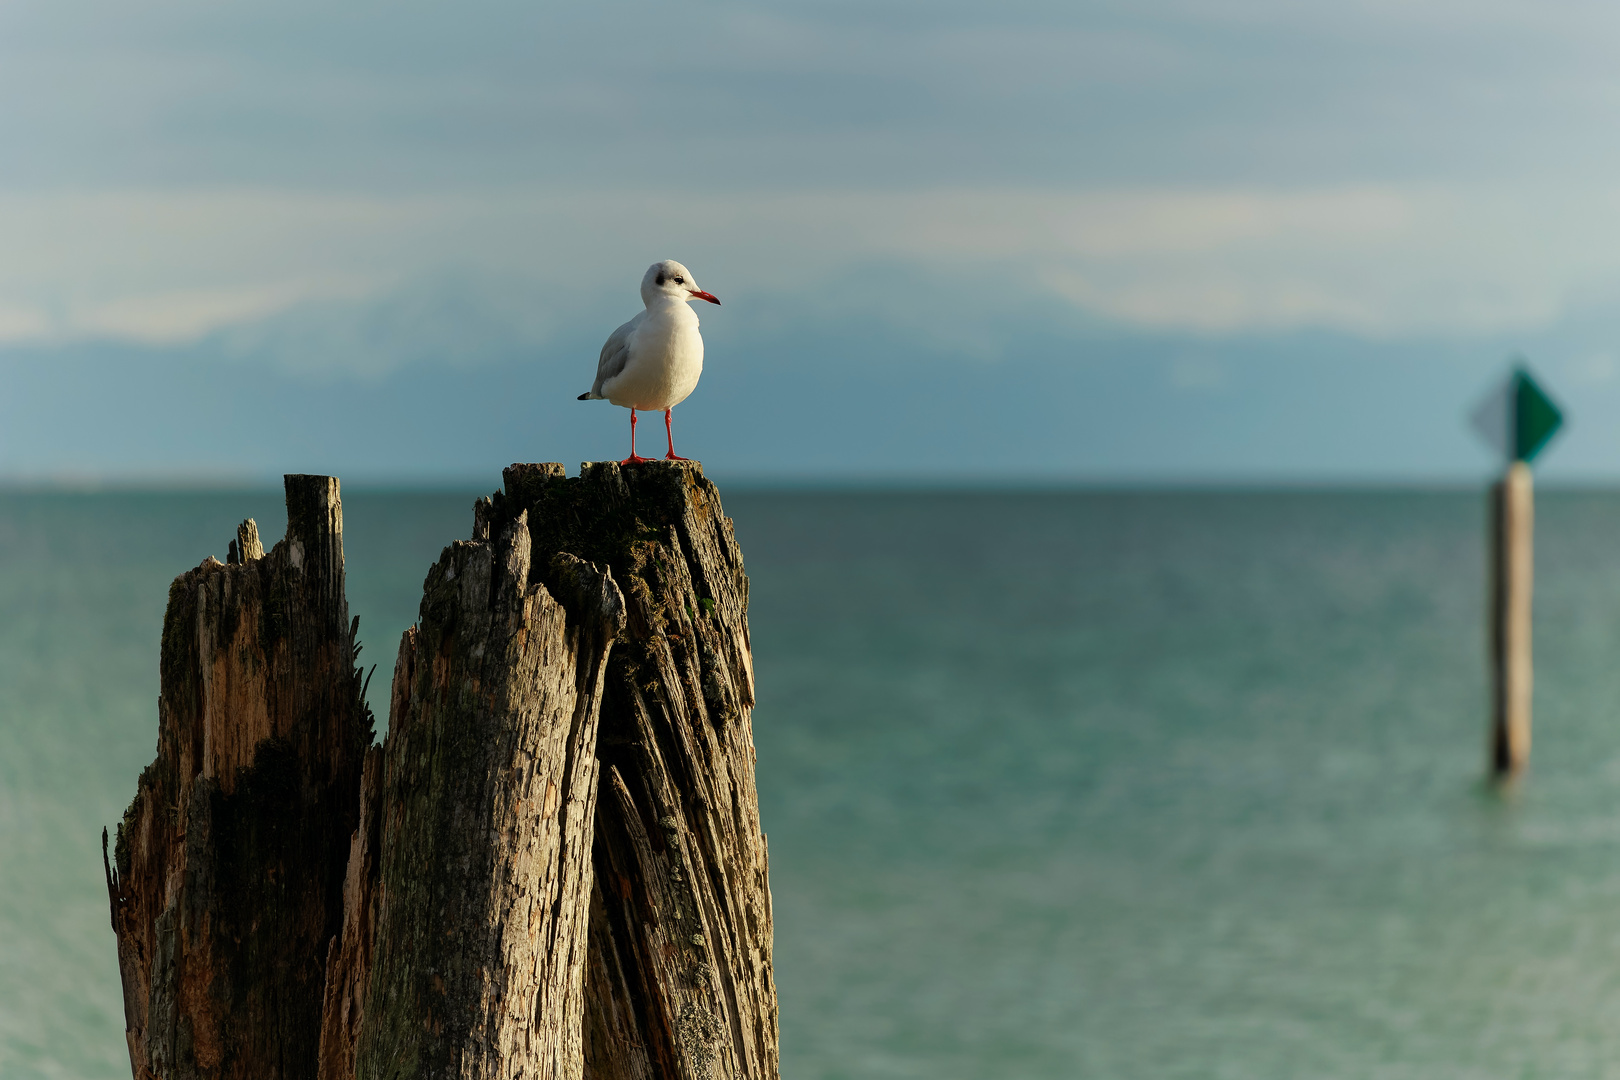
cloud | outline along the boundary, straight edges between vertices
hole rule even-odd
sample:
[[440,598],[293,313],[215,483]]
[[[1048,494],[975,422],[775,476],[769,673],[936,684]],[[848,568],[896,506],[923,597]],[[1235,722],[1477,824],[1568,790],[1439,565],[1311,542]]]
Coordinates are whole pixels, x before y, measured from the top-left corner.
[[0,6],[0,145],[8,148],[6,183],[54,185],[282,184],[301,188],[444,189],[471,184],[665,184],[683,189],[961,185],[1310,185],[1580,174],[1620,178],[1620,150],[1607,138],[1620,97],[1620,75],[1610,55],[1620,16],[1611,3],[1497,0],[1304,4],[1287,0],[957,3],[867,2],[535,5],[500,0],[250,4],[19,0]]
[[[760,305],[777,296],[826,318],[864,316],[951,337],[971,337],[985,321],[973,311],[1041,308],[1148,330],[1224,335],[1320,328],[1373,337],[1483,335],[1546,327],[1572,311],[1620,297],[1620,199],[1615,191],[1385,186],[1294,190],[1053,190],[993,188],[676,196],[666,191],[547,189],[418,196],[370,196],[255,190],[0,194],[0,232],[9,239],[0,268],[0,342],[116,341],[181,344],[228,332],[235,351],[373,370],[416,354],[452,357],[457,324],[495,327],[513,346],[538,343],[559,332],[601,333],[636,309],[635,280],[653,258],[681,257],[712,290]],[[845,286],[868,266],[895,266],[920,284],[916,290]],[[412,350],[411,335],[436,345]]]
[[[1274,375],[1307,370],[1320,341],[1350,340],[1399,366],[1436,354],[1501,357],[1516,347],[1609,393],[1620,379],[1574,358],[1613,355],[1620,295],[1620,143],[1609,137],[1620,105],[1620,72],[1612,55],[1620,8],[1592,0],[1381,0],[1335,5],[1269,0],[814,1],[795,5],[702,0],[680,6],[359,0],[346,4],[14,0],[0,6],[0,238],[0,361],[20,409],[48,399],[65,417],[112,371],[125,372],[114,406],[182,371],[205,403],[216,375],[237,387],[236,408],[257,409],[258,376],[280,380],[290,411],[314,379],[359,411],[390,386],[414,385],[432,406],[464,392],[468,429],[483,427],[484,381],[545,369],[532,394],[569,384],[610,327],[636,310],[639,272],[656,257],[682,258],[728,306],[703,316],[716,357],[745,358],[759,400],[794,400],[813,381],[834,403],[916,397],[917,367],[954,372],[934,407],[1023,392],[1014,370],[1035,361],[1080,377],[1104,341],[1121,386],[1138,377],[1194,415],[1214,369],[1235,401],[1245,383],[1238,353],[1276,346]],[[280,413],[267,413],[296,450],[311,437]],[[1130,411],[1089,383],[1070,396]],[[1215,357],[1213,370],[1177,362],[1176,356]],[[12,420],[12,454],[33,453]],[[63,423],[41,413],[42,438]]]
[[[563,330],[558,310],[535,302],[530,289],[511,279],[462,273],[431,275],[408,280],[378,296],[307,299],[267,317],[223,326],[198,342],[196,350],[234,363],[266,366],[319,382],[359,377],[373,382],[397,369],[410,367],[458,370],[533,357]],[[581,354],[580,374],[590,371],[595,352],[576,346],[572,350]]]
[[12,341],[43,337],[106,339],[148,345],[185,344],[220,328],[254,323],[280,313],[309,296],[330,297],[343,291],[343,283],[309,280],[222,289],[200,289],[127,295],[75,309],[52,332],[38,333],[44,324],[39,320],[21,324]]

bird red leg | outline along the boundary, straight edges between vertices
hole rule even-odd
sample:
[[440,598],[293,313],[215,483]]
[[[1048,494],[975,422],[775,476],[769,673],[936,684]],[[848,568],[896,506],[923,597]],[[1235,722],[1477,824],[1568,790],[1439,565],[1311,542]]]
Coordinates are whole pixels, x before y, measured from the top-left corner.
[[621,466],[630,464],[650,462],[652,459],[638,456],[635,451],[635,430],[637,422],[636,411],[633,407],[631,413],[631,455],[620,462]]
[[673,444],[671,420],[671,409],[665,409],[666,428],[666,433],[668,440],[669,449],[666,455],[666,460],[690,460],[679,456],[674,451]]

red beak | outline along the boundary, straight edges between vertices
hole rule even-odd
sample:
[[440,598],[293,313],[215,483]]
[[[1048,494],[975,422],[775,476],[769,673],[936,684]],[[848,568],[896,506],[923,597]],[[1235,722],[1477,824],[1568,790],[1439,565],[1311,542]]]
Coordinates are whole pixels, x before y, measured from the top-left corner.
[[716,305],[720,305],[720,301],[714,296],[707,292],[694,290],[692,293],[693,298],[705,300]]

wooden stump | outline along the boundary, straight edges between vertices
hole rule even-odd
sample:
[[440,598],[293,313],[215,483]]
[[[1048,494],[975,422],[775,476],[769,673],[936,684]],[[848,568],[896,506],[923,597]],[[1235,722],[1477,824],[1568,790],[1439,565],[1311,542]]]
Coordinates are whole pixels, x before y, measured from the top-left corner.
[[349,915],[329,967],[322,1077],[576,1078],[581,1072],[582,991],[591,872],[590,855],[597,779],[596,730],[607,654],[624,621],[623,601],[611,575],[568,554],[555,554],[542,569],[531,567],[528,523],[521,514],[490,539],[486,521],[478,521],[473,541],[452,544],[428,574],[419,623],[403,636],[393,684],[389,732],[375,766],[367,769],[361,829],[356,834],[349,879]]
[[765,843],[759,827],[750,718],[753,690],[742,560],[715,491],[693,462],[588,466],[573,480],[557,465],[513,465],[503,491],[476,506],[472,540],[452,543],[427,575],[419,623],[403,636],[393,682],[387,740],[368,750],[370,728],[346,606],[336,480],[288,477],[289,536],[267,556],[245,522],[225,567],[211,560],[175,582],[165,625],[159,754],[119,830],[117,873],[108,868],[135,1076],[505,1080],[777,1078],[777,1025]]
[[172,584],[162,637],[158,751],[117,831],[116,866],[107,869],[133,1072],[137,1078],[295,1078],[313,1076],[320,1033],[324,954],[343,916],[342,878],[357,814],[363,755],[371,737],[345,601],[341,503],[335,478],[289,475],[285,482],[289,531],[267,556],[251,520],[240,529],[229,566],[210,558]]
[[777,1005],[771,961],[772,922],[765,839],[759,825],[751,722],[754,688],[747,616],[748,583],[729,519],[723,515],[717,491],[694,462],[660,462],[626,467],[613,463],[585,464],[578,478],[564,480],[560,465],[515,465],[505,471],[505,487],[486,512],[493,521],[510,521],[526,513],[536,555],[563,550],[610,567],[625,596],[628,620],[610,659],[597,748],[602,770],[596,814],[595,869],[586,993],[585,1072],[592,1080],[778,1077]]

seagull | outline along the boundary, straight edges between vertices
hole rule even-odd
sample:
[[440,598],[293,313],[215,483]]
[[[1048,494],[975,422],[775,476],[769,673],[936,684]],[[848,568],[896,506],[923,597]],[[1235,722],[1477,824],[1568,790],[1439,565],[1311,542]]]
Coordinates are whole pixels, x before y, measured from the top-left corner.
[[608,338],[601,351],[596,377],[590,392],[579,395],[578,400],[604,399],[631,410],[631,453],[620,465],[652,461],[635,453],[636,411],[664,411],[668,444],[667,460],[689,460],[676,455],[673,447],[671,409],[689,396],[696,386],[702,372],[703,346],[697,315],[687,305],[696,298],[720,305],[718,298],[698,288],[687,268],[679,262],[664,259],[648,268],[639,288],[646,309],[617,328]]

